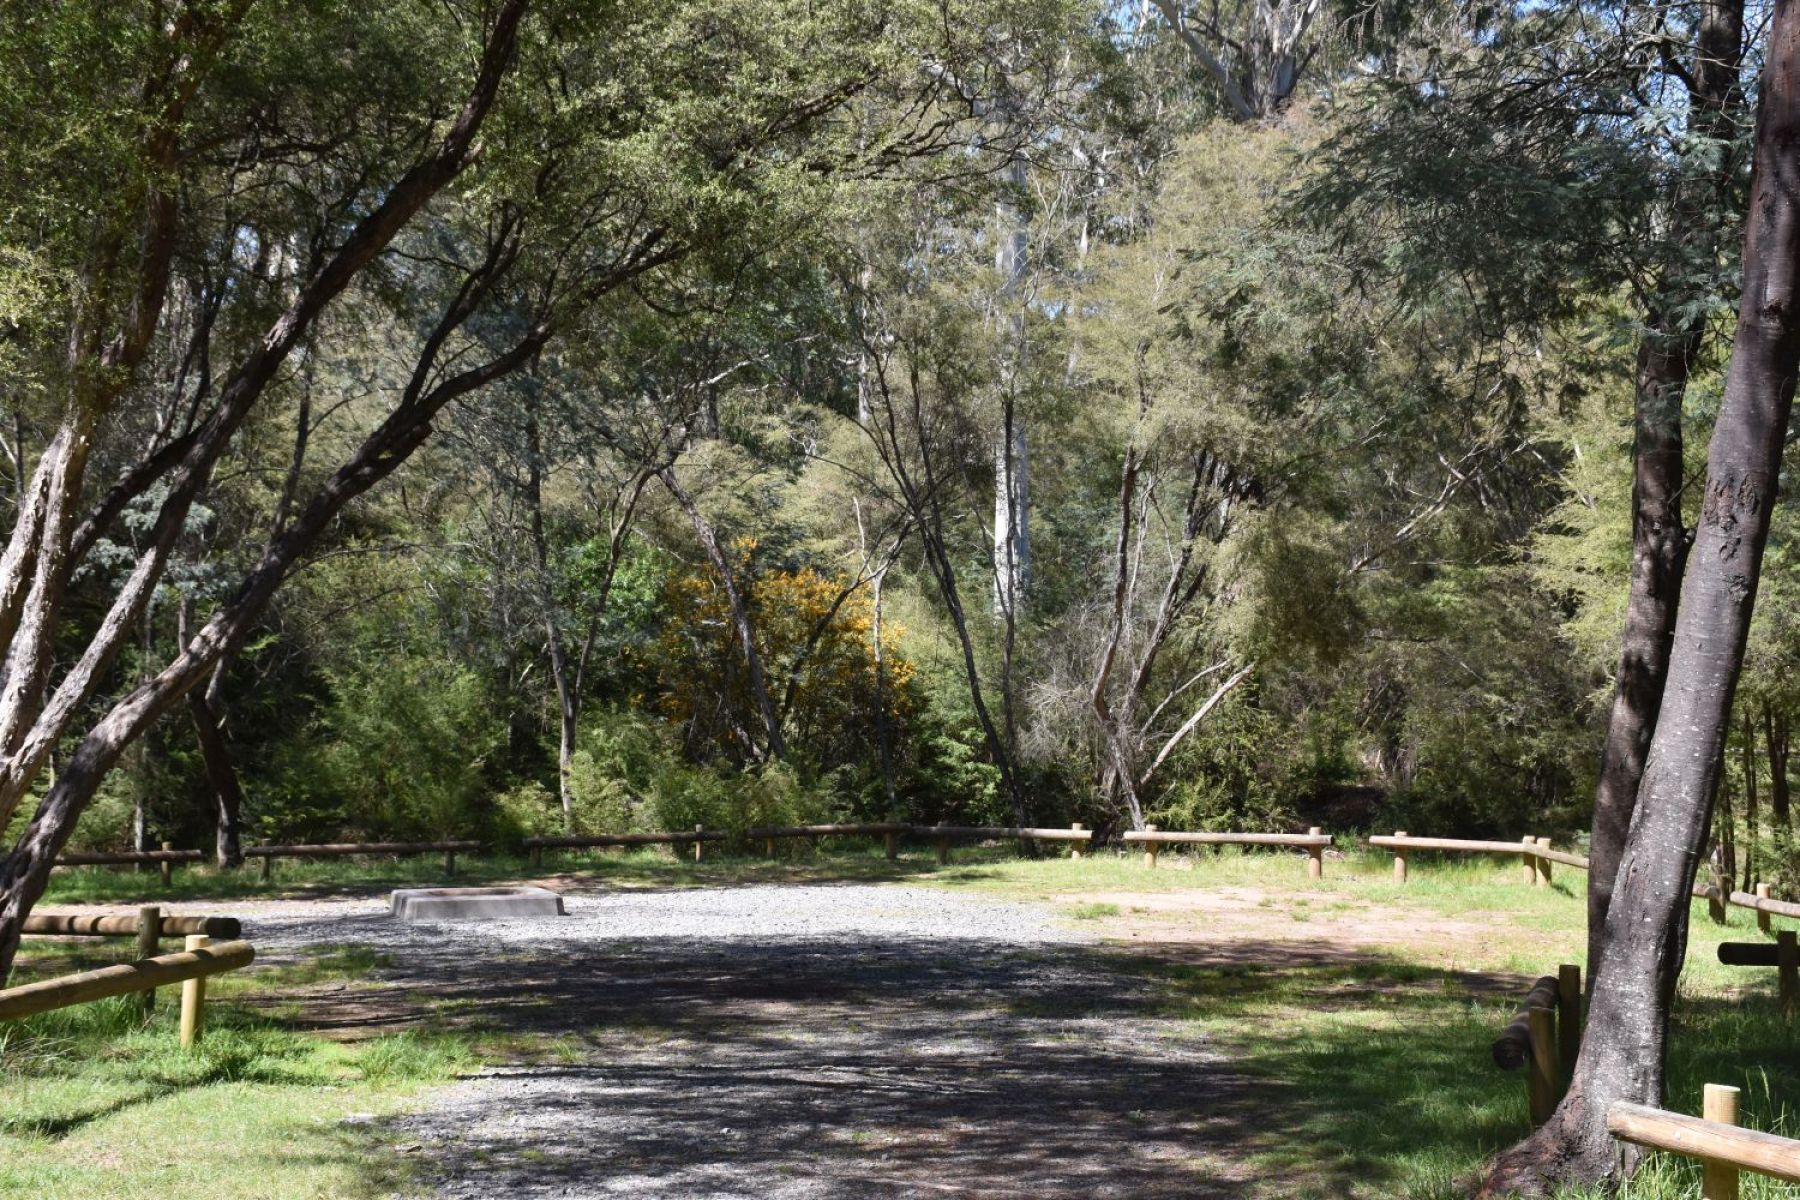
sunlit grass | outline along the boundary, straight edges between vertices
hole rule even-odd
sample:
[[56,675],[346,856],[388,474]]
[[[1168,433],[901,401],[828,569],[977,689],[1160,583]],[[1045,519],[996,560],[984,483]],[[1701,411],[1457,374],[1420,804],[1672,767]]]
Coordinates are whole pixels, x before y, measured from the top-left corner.
[[[539,866],[521,858],[462,859],[456,883],[550,878],[571,890],[773,885],[845,880],[933,887],[1049,904],[1101,936],[1128,923],[1142,935],[1114,960],[1156,984],[1159,1012],[1219,1048],[1234,1070],[1255,1080],[1270,1117],[1269,1136],[1242,1147],[1269,1197],[1451,1197],[1489,1155],[1526,1132],[1523,1076],[1494,1069],[1487,1049],[1529,979],[1585,957],[1584,872],[1558,867],[1550,888],[1526,886],[1516,857],[1413,854],[1407,883],[1395,884],[1389,854],[1357,849],[1327,858],[1323,880],[1308,879],[1303,855],[1276,850],[1165,851],[1152,871],[1139,854],[1105,850],[1073,860],[1061,846],[1023,857],[1014,844],[958,845],[945,866],[929,844],[909,843],[892,863],[878,841],[829,840],[820,847],[785,841],[773,860],[751,848],[709,844],[700,864],[665,849],[550,852]],[[0,1128],[0,1194],[15,1184],[39,1196],[160,1194],[184,1167],[145,1166],[143,1129],[206,1118],[242,1131],[237,1157],[252,1166],[231,1179],[274,1170],[294,1182],[253,1195],[374,1195],[391,1182],[364,1169],[361,1126],[338,1127],[336,1113],[389,1111],[425,1082],[446,1076],[469,1051],[447,1039],[385,1039],[345,1048],[229,1016],[200,1058],[177,1061],[167,1009],[145,1030],[125,1004],[87,1006],[13,1032],[0,1056],[8,1084]],[[1697,1113],[1704,1082],[1743,1086],[1742,1121],[1751,1127],[1794,1131],[1800,1084],[1800,1042],[1774,1012],[1775,972],[1718,965],[1719,941],[1761,939],[1752,914],[1735,908],[1719,927],[1696,902],[1671,1049],[1669,1107]],[[439,859],[281,863],[272,889],[255,872],[181,871],[172,899],[373,893],[404,883],[445,883]],[[1206,932],[1205,893],[1222,893],[1268,932],[1252,963],[1211,966],[1182,961],[1156,948],[1156,934]],[[1363,919],[1412,916],[1478,925],[1482,939],[1363,948],[1336,944]],[[351,980],[381,964],[374,951],[345,947],[263,977],[214,981],[223,1000],[237,988],[302,986],[338,975]],[[84,870],[58,874],[53,900],[137,900],[154,891],[155,877]],[[1630,1200],[1687,1200],[1698,1195],[1698,1164],[1656,1155],[1624,1194]],[[579,1043],[483,1047],[520,1061],[558,1061],[579,1052]],[[1800,1190],[1746,1178],[1745,1197],[1794,1200]],[[1282,947],[1313,944],[1346,952],[1320,961],[1298,961]],[[199,1179],[178,1189],[193,1195],[251,1194]],[[135,1167],[104,1168],[111,1146]],[[1168,902],[1183,892],[1196,893],[1193,909]]]
[[[380,960],[377,953],[348,947],[291,966],[225,975],[208,980],[207,1032],[194,1050],[182,1051],[176,1034],[178,988],[163,989],[151,1018],[144,1019],[136,997],[122,997],[60,1009],[0,1027],[0,1195],[29,1195],[38,1200],[155,1197],[370,1197],[391,1194],[406,1172],[376,1150],[378,1129],[371,1121],[401,1109],[421,1088],[449,1078],[475,1061],[463,1039],[420,1031],[347,1043],[285,1029],[276,1021],[232,1001],[308,983],[338,981],[350,986]],[[64,968],[65,944],[34,944],[26,949],[17,980]],[[129,942],[108,942],[75,947],[83,966],[130,955]]]

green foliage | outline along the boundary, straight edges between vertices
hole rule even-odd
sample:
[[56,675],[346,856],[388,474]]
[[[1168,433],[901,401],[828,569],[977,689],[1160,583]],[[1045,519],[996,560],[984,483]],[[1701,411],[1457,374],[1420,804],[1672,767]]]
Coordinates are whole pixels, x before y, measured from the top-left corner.
[[325,739],[319,753],[322,781],[341,801],[348,830],[391,834],[409,841],[451,837],[481,828],[488,794],[489,760],[502,744],[503,734],[481,681],[472,671],[442,662],[408,658],[376,661],[361,671],[331,677],[332,701],[324,717]]

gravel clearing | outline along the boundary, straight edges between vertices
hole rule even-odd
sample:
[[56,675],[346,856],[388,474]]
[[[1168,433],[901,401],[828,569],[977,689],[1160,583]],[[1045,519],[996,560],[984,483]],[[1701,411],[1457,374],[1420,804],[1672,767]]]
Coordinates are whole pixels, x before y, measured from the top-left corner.
[[433,1095],[422,1110],[377,1130],[424,1165],[422,1194],[442,1200],[641,1197],[645,1200],[937,1196],[1067,1198],[1242,1196],[1246,1187],[1229,1162],[1205,1152],[1252,1136],[1264,1126],[1247,1084],[1185,1027],[1158,1014],[1157,988],[1050,908],[913,887],[845,884],[567,894],[568,917],[538,921],[407,926],[388,918],[385,900],[267,902],[234,906],[264,960],[278,961],[345,945],[370,944],[392,959],[375,973],[392,1005],[317,1003],[322,1021],[389,1031],[421,1019],[458,1019],[491,1031],[527,1034],[547,1059],[486,1070]]

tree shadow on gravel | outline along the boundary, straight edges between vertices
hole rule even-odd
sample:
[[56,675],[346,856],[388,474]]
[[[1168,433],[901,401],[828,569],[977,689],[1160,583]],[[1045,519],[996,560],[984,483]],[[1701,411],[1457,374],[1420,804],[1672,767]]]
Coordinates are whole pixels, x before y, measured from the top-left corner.
[[1266,1115],[1244,1078],[1208,1042],[1158,1014],[1163,994],[1154,981],[1117,970],[1083,946],[894,939],[743,941],[667,938],[476,957],[447,947],[441,959],[409,951],[394,982],[434,997],[436,1019],[516,1045],[521,1035],[556,1041],[559,1061],[507,1068],[457,1086],[434,1109],[391,1130],[397,1142],[424,1142],[441,1196],[872,1197],[930,1195],[1073,1197],[1228,1197],[1246,1193],[1238,1148],[1265,1133]]

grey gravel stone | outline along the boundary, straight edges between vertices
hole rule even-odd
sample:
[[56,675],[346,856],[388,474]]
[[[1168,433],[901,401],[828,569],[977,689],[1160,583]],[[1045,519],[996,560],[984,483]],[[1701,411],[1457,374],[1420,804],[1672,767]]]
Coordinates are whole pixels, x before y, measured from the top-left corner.
[[551,1061],[493,1068],[432,1095],[421,1111],[381,1126],[387,1146],[418,1144],[427,1196],[440,1200],[642,1197],[646,1200],[928,1196],[1086,1198],[1242,1196],[1242,1179],[1206,1150],[1261,1127],[1267,1115],[1246,1101],[1247,1085],[1183,1024],[1166,1018],[1154,980],[1045,907],[923,888],[861,885],[718,888],[567,896],[568,917],[553,922],[404,925],[387,918],[380,900],[243,906],[247,935],[273,961],[322,946],[370,943],[392,958],[376,975],[405,992],[428,991],[487,1029],[541,1036]]

